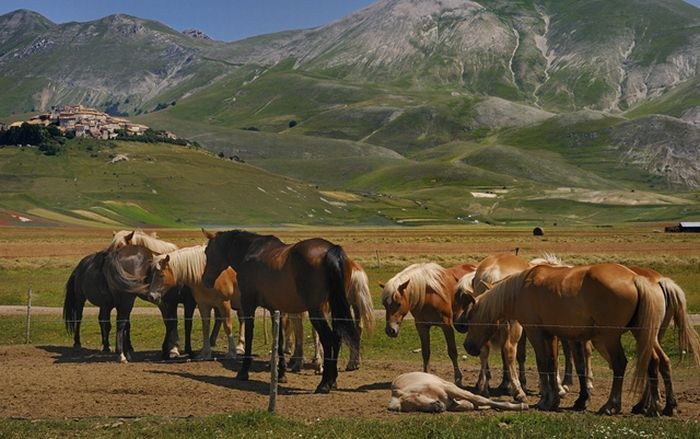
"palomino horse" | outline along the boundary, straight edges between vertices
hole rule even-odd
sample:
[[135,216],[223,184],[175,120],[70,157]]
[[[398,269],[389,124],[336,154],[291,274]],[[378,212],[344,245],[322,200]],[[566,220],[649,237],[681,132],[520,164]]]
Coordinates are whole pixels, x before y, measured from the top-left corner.
[[[328,393],[335,384],[338,375],[337,364],[341,337],[345,337],[352,349],[360,349],[355,319],[352,315],[345,291],[346,278],[350,277],[351,267],[349,259],[341,247],[321,238],[307,239],[294,244],[285,244],[274,236],[265,236],[245,231],[235,230],[215,233],[204,232],[210,238],[205,251],[207,261],[203,276],[204,285],[211,288],[222,271],[230,266],[237,272],[241,295],[241,302],[245,323],[245,358],[236,378],[247,380],[251,361],[255,309],[259,306],[290,313],[308,311],[313,326],[318,331],[325,354],[322,379],[315,393]],[[283,383],[286,366],[283,353],[283,336],[280,330],[279,345],[279,376]],[[327,301],[330,305],[333,330],[329,327],[322,310]]]
[[[633,387],[635,391],[647,383],[654,388],[656,384],[654,371],[658,371],[659,359],[655,352],[660,349],[657,338],[665,313],[663,294],[659,291],[660,287],[625,267],[615,264],[598,264],[571,268],[540,265],[508,277],[477,298],[466,296],[467,306],[457,319],[460,324],[467,324],[469,329],[464,345],[469,355],[478,355],[481,347],[491,336],[498,326],[493,323],[506,319],[520,322],[534,348],[541,384],[542,396],[536,407],[543,410],[557,410],[560,402],[556,380],[556,337],[578,341],[590,340],[613,369],[613,382],[609,398],[598,413],[611,414],[620,413],[622,385],[627,362],[621,342],[621,335],[630,329],[637,341],[637,366]],[[589,396],[581,350],[574,350],[581,393],[573,406],[575,410],[585,410]],[[652,397],[645,409],[645,414],[658,415],[657,403]],[[658,389],[650,388],[651,395],[655,395]]]
[[473,394],[461,388],[434,375],[422,372],[409,372],[398,376],[393,380],[391,388],[392,392],[387,410],[405,412],[417,411],[424,412],[464,411],[476,410],[482,407],[488,407],[500,410],[510,410],[521,411],[529,409],[526,403],[513,403],[491,400],[485,397]]
[[[359,264],[354,261],[350,260],[352,271],[350,277],[346,279],[345,290],[347,294],[347,298],[357,322],[358,337],[362,336],[363,328],[371,332],[374,326],[374,313],[368,277],[366,273]],[[289,366],[292,371],[300,371],[303,361],[303,314],[290,314],[286,320],[285,331],[285,343],[287,347],[291,346],[291,337],[295,339],[294,348]],[[323,357],[323,352],[317,332],[313,329],[313,334],[315,349],[314,362],[317,368],[317,373],[322,373]],[[351,347],[349,359],[345,371],[359,370],[361,359],[361,352]]]
[[413,315],[421,344],[421,350],[423,361],[423,372],[428,372],[430,355],[430,326],[438,326],[442,329],[448,348],[448,354],[452,362],[454,371],[454,380],[457,385],[461,385],[462,375],[458,363],[458,355],[455,342],[453,327],[453,315],[454,309],[457,305],[454,299],[455,287],[458,280],[467,275],[473,275],[476,267],[471,264],[459,265],[446,269],[435,263],[421,263],[411,265],[387,281],[386,285],[382,285],[382,302],[386,311],[386,326],[385,331],[388,336],[393,338],[398,336],[400,325],[404,318],[409,312]]
[[85,301],[88,300],[100,308],[99,319],[102,335],[103,351],[109,352],[109,332],[111,328],[110,315],[112,309],[117,308],[117,325],[116,350],[122,363],[130,360],[133,349],[130,338],[130,314],[137,296],[155,302],[157,298],[147,295],[147,284],[151,277],[150,263],[153,253],[141,246],[127,246],[118,250],[97,252],[82,259],[71,274],[66,285],[66,295],[64,300],[63,315],[67,331],[74,334],[74,347],[80,348],[80,326]]
[[[210,331],[210,318],[212,308],[216,308],[223,321],[228,343],[226,358],[234,358],[236,354],[236,347],[233,340],[231,319],[232,309],[240,310],[240,294],[235,271],[229,267],[217,278],[214,288],[207,288],[202,285],[202,275],[206,264],[205,245],[199,245],[180,249],[153,257],[153,267],[155,273],[149,289],[150,293],[167,297],[167,292],[178,285],[184,284],[190,288],[199,309],[202,321],[203,345],[200,358],[207,359],[211,358]],[[243,323],[239,313],[239,345],[243,346]]]
[[[165,294],[159,306],[166,330],[162,350],[162,358],[166,359],[179,356],[178,344],[179,346],[177,306],[180,302],[184,305],[185,347],[186,354],[193,358],[193,351],[191,345],[191,335],[194,311],[197,305],[189,287],[182,284]],[[146,233],[140,230],[130,231],[129,230],[113,231],[113,239],[107,250],[115,250],[127,245],[142,245],[157,254],[167,253],[179,249],[176,245],[158,238],[156,233]],[[214,347],[221,323],[217,309],[214,310],[217,315],[209,344]]]
[[[503,365],[502,381],[497,390],[501,393],[506,392],[519,401],[526,401],[526,395],[524,390],[526,383],[525,367],[526,353],[526,337],[522,336],[522,326],[516,321],[505,321],[500,325],[488,343],[483,346],[480,355],[481,368],[476,385],[477,392],[485,396],[489,395],[489,384],[490,374],[488,360],[491,343],[501,347],[501,354]],[[472,279],[465,277],[458,282],[455,293],[457,298],[465,294],[471,294],[476,297],[482,294],[493,284],[510,275],[518,273],[533,266],[545,264],[555,266],[562,266],[561,261],[551,254],[546,254],[529,262],[511,253],[502,253],[488,256],[479,263]],[[567,362],[567,373],[564,378],[571,379],[570,363]],[[455,328],[460,332],[466,332],[466,328],[456,324]],[[567,341],[561,341],[565,348],[565,352],[569,352]],[[559,389],[560,396],[567,392],[561,385]],[[516,371],[516,357],[518,366]]]

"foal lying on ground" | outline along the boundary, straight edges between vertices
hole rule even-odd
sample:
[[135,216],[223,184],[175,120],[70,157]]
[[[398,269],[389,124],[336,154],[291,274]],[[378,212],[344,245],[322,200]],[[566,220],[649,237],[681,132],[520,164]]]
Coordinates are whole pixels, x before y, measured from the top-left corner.
[[411,411],[434,412],[455,411],[468,411],[486,407],[502,410],[509,410],[520,411],[528,409],[528,405],[524,403],[513,403],[491,400],[485,397],[473,394],[457,386],[434,375],[422,372],[410,372],[398,376],[392,383],[392,395],[387,410],[407,412]]

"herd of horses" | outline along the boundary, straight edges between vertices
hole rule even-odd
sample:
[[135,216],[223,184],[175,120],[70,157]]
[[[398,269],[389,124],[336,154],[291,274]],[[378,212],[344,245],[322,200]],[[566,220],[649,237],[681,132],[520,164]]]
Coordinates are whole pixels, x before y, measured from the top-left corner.
[[[431,326],[441,327],[454,369],[454,384],[416,373],[402,375],[393,382],[390,409],[434,411],[449,409],[463,410],[483,406],[520,411],[527,406],[525,366],[526,339],[534,349],[539,379],[539,400],[534,407],[548,411],[559,410],[560,399],[573,381],[573,366],[579,381],[579,396],[572,409],[585,411],[593,385],[591,357],[594,346],[613,370],[613,382],[609,397],[598,413],[611,415],[621,412],[622,385],[627,361],[621,341],[622,334],[630,330],[636,341],[636,367],[632,388],[642,394],[632,411],[650,416],[673,415],[678,407],[672,384],[670,361],[660,342],[672,320],[676,328],[681,352],[691,352],[695,363],[700,365],[700,339],[688,320],[684,291],[670,279],[651,269],[608,263],[580,266],[566,265],[551,255],[529,261],[512,254],[493,254],[479,263],[444,268],[434,263],[412,264],[381,285],[387,336],[397,338],[402,321],[410,311],[420,339],[424,373],[429,371]],[[279,382],[286,382],[285,345],[291,351],[291,336],[295,338],[291,367],[298,372],[303,356],[302,313],[307,312],[315,332],[317,367],[322,376],[315,392],[328,393],[335,387],[338,374],[337,361],[342,341],[351,348],[347,371],[360,367],[360,338],[363,328],[371,329],[374,321],[368,278],[361,266],[349,258],[341,247],[318,237],[287,245],[276,237],[239,230],[213,233],[203,230],[208,244],[181,248],[140,231],[116,231],[108,248],[82,258],[67,282],[63,314],[67,330],[74,335],[74,347],[80,348],[80,324],[86,299],[98,307],[103,350],[109,352],[110,310],[117,308],[116,352],[121,362],[130,362],[132,351],[129,316],[137,296],[158,305],[166,328],[161,355],[166,359],[179,355],[177,309],[179,302],[185,306],[185,353],[193,355],[190,336],[195,306],[201,312],[203,335],[201,357],[208,359],[222,323],[228,339],[227,357],[244,356],[236,379],[247,380],[251,365],[255,314],[258,307],[285,312],[285,331],[279,331]],[[463,389],[454,330],[467,334],[463,346],[470,355],[480,356],[481,364],[475,395]],[[517,403],[489,401],[489,349],[500,346],[504,377],[497,389],[512,396]],[[558,347],[561,342],[567,360],[563,380],[558,373]],[[232,325],[233,310],[239,315],[239,340],[235,343]],[[659,373],[665,388],[665,407],[660,409]],[[210,323],[212,309],[217,319],[212,331]]]

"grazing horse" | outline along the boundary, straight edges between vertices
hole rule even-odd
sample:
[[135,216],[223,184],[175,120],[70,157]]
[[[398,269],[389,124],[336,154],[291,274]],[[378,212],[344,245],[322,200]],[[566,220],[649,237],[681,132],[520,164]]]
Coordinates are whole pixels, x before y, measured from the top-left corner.
[[[628,330],[632,332],[637,342],[637,366],[632,390],[637,390],[648,383],[653,388],[656,384],[654,371],[658,370],[658,334],[665,315],[664,299],[659,286],[625,267],[614,263],[574,267],[554,267],[540,265],[505,278],[479,297],[466,296],[467,305],[457,320],[459,324],[467,324],[469,330],[464,345],[469,355],[478,355],[481,348],[497,328],[495,322],[506,319],[519,320],[534,348],[540,380],[541,398],[536,407],[543,410],[557,410],[560,402],[556,380],[557,358],[556,337],[577,341],[591,340],[596,348],[608,362],[613,372],[613,382],[608,401],[600,408],[599,413],[610,414],[620,413],[622,385],[627,362],[621,342],[621,335]],[[585,410],[589,396],[584,368],[578,368],[584,364],[581,350],[574,350],[581,393],[573,406],[575,410]],[[653,398],[644,409],[646,415],[658,415],[658,406]],[[650,388],[651,395],[655,395],[658,389]]]
[[[358,338],[365,329],[371,332],[374,326],[374,312],[368,278],[366,273],[359,264],[351,260],[350,263],[352,270],[350,277],[346,279],[345,289],[347,294],[347,298],[357,322]],[[303,314],[290,314],[285,321],[285,346],[291,347],[291,338],[295,337],[294,349],[289,366],[292,371],[300,371],[303,361]],[[322,373],[323,360],[323,350],[317,332],[313,329],[313,334],[315,349],[314,362],[317,368],[317,373]],[[346,366],[346,372],[359,369],[361,361],[360,351],[351,348],[349,360]]]
[[467,411],[476,410],[483,406],[501,410],[523,411],[528,409],[528,405],[524,403],[513,403],[491,400],[485,397],[471,393],[457,386],[434,375],[422,372],[409,372],[398,376],[393,380],[391,388],[392,395],[387,409],[393,411],[408,412],[417,411],[422,412]]
[[117,308],[117,324],[116,351],[119,355],[119,361],[126,362],[130,360],[133,349],[130,338],[130,326],[129,317],[137,296],[155,302],[158,298],[147,295],[147,284],[150,280],[150,263],[153,253],[142,246],[127,246],[118,250],[97,252],[82,259],[71,274],[66,285],[66,295],[64,301],[63,316],[67,331],[74,334],[74,348],[80,348],[80,327],[85,301],[88,300],[100,308],[99,317],[104,352],[110,352],[108,338],[111,327],[110,314],[112,309]]
[[[352,268],[348,257],[341,247],[321,238],[307,239],[294,244],[285,244],[276,237],[260,235],[246,231],[235,230],[215,233],[205,232],[209,239],[205,252],[207,261],[202,280],[206,287],[213,287],[220,273],[230,266],[237,272],[241,295],[241,302],[245,323],[245,357],[236,378],[247,380],[252,358],[252,343],[255,311],[258,306],[290,313],[308,311],[313,326],[318,331],[325,354],[322,379],[315,393],[328,393],[335,384],[338,375],[337,364],[341,337],[345,337],[352,349],[359,349],[359,340],[355,319],[352,315],[345,291],[346,278],[350,276]],[[280,381],[286,380],[284,375],[286,367],[283,352],[283,336],[280,330],[278,357]],[[333,331],[329,326],[322,309],[328,301],[330,306]]]
[[[177,307],[180,302],[184,305],[185,347],[185,352],[192,358],[193,352],[191,345],[191,335],[194,311],[196,307],[196,302],[189,287],[181,285],[164,296],[159,306],[166,330],[162,350],[162,358],[166,359],[179,356],[178,343],[179,345]],[[155,232],[148,234],[139,230],[130,231],[126,230],[113,231],[113,239],[107,250],[116,250],[127,245],[141,245],[158,254],[168,253],[179,249],[176,245],[158,238]],[[214,346],[221,324],[221,320],[218,316],[218,310],[214,309],[217,316],[209,345]]]
[[[155,274],[149,288],[150,293],[167,297],[167,292],[179,285],[185,285],[190,288],[199,309],[202,321],[203,345],[199,358],[206,359],[211,358],[210,331],[210,318],[212,308],[216,308],[223,321],[228,343],[226,358],[235,358],[236,348],[233,339],[231,319],[232,309],[240,310],[240,295],[235,271],[229,267],[223,271],[216,281],[214,288],[207,288],[202,285],[202,276],[206,262],[206,257],[204,252],[205,246],[200,245],[180,249],[153,257],[153,267]],[[243,346],[243,322],[239,313],[239,345]]]
[[[519,401],[526,401],[526,395],[524,390],[526,383],[525,367],[526,353],[526,337],[522,336],[522,326],[516,321],[503,321],[490,340],[483,346],[479,356],[481,367],[476,386],[477,392],[485,396],[489,396],[489,386],[490,372],[488,362],[489,353],[491,343],[501,347],[501,354],[503,365],[502,381],[497,390],[501,393],[506,392]],[[533,266],[545,264],[555,266],[562,266],[561,261],[553,255],[546,254],[529,262],[511,253],[502,253],[488,256],[479,263],[472,279],[464,277],[458,282],[455,293],[458,298],[465,294],[471,294],[477,297],[482,294],[493,284],[510,275],[518,273]],[[571,380],[571,370],[567,361],[567,373],[565,377]],[[454,328],[461,332],[466,332],[466,328],[456,324]],[[567,341],[561,341],[565,348],[565,352],[569,352]],[[563,396],[567,391],[560,385],[559,392]],[[516,371],[516,358],[518,366]]]
[[388,336],[393,338],[398,336],[401,323],[409,311],[413,315],[420,340],[424,372],[428,372],[430,355],[430,326],[438,326],[442,329],[448,348],[448,354],[453,364],[455,384],[461,385],[462,375],[458,363],[458,355],[454,337],[453,322],[454,308],[458,306],[454,299],[455,287],[458,280],[467,275],[472,276],[476,267],[471,264],[459,265],[446,269],[435,263],[420,263],[409,266],[382,285],[382,302],[386,311],[386,324],[385,331]]

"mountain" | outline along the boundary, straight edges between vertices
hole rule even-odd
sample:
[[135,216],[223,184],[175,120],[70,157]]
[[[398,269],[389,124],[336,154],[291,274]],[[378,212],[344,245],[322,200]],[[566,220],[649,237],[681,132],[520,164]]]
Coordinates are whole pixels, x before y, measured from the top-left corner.
[[195,29],[179,32],[157,22],[120,14],[85,23],[55,24],[35,12],[20,10],[0,17],[0,118],[11,122],[14,115],[68,103],[83,103],[117,114],[126,113],[147,125],[195,140],[211,152],[238,157],[281,178],[291,178],[332,191],[352,191],[368,209],[387,221],[412,224],[449,221],[530,222],[556,218],[560,222],[610,222],[628,220],[657,220],[698,215],[698,161],[700,10],[679,0],[382,0],[325,26],[258,36],[235,42],[214,41]]

